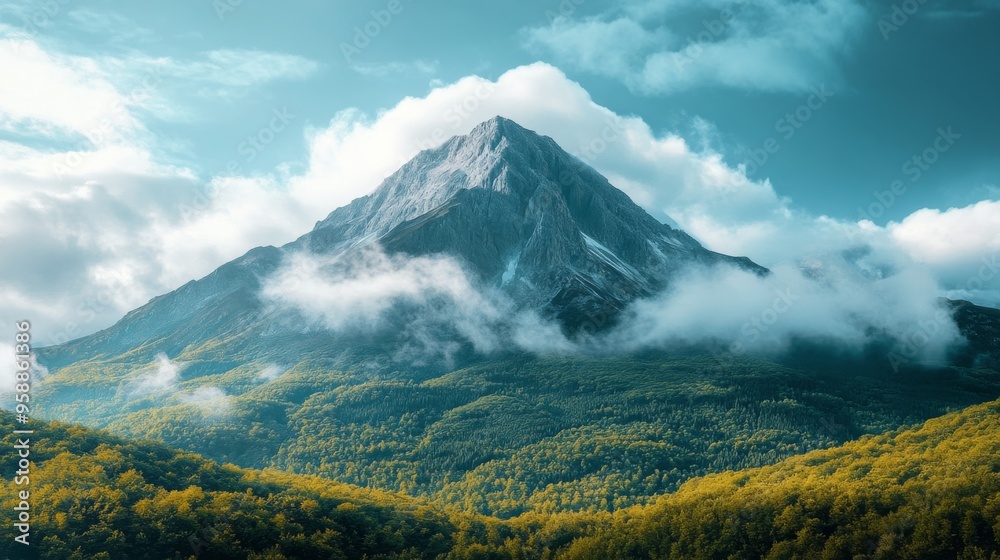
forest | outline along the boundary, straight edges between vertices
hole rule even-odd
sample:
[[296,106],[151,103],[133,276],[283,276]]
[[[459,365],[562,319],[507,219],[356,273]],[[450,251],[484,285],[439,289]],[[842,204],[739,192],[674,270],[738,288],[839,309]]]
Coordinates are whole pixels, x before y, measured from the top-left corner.
[[[125,438],[154,440],[219,461],[253,469],[270,468],[318,476],[367,488],[405,493],[461,510],[508,520],[526,513],[611,512],[646,503],[697,476],[776,464],[783,459],[920,422],[1000,395],[1000,384],[992,370],[954,367],[929,372],[903,371],[898,376],[842,371],[827,374],[757,359],[699,355],[543,358],[522,356],[484,362],[446,373],[385,368],[341,370],[307,356],[272,379],[261,379],[266,362],[229,366],[202,350],[176,357],[181,379],[168,396],[130,397],[126,385],[137,376],[134,365],[123,359],[78,363],[58,371],[39,386],[38,409],[48,415],[106,429]],[[184,399],[206,389],[225,393],[226,399],[201,403]]]
[[[530,511],[505,519],[464,511],[437,499],[418,498],[272,470],[253,470],[219,463],[154,442],[127,440],[107,433],[58,422],[34,423],[31,488],[33,511],[30,547],[16,544],[11,523],[0,524],[3,551],[25,558],[64,559],[179,559],[202,558],[235,559],[455,559],[824,558],[891,559],[954,558],[965,560],[996,560],[1000,552],[1000,401],[972,406],[917,425],[788,458],[768,466],[696,477],[644,504],[616,510],[548,513]],[[17,502],[14,481],[6,480],[2,508],[9,513]],[[0,412],[0,430],[7,435],[15,428],[13,415]],[[8,452],[0,460],[4,473],[14,471],[17,459]],[[2,445],[12,450],[14,435],[8,435]],[[513,487],[511,500],[520,499]]]

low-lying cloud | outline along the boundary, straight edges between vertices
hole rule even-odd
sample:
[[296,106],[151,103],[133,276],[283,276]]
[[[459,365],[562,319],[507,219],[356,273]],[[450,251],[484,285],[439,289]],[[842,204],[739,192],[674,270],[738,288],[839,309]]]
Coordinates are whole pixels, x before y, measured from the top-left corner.
[[720,344],[734,355],[778,356],[803,341],[851,352],[861,352],[876,344],[886,348],[886,361],[895,366],[908,363],[940,363],[949,349],[964,341],[950,315],[941,308],[938,283],[925,269],[882,261],[870,251],[863,250],[777,267],[765,278],[730,266],[694,267],[672,281],[663,293],[634,302],[620,314],[614,327],[583,336],[567,336],[556,322],[542,317],[535,310],[523,309],[499,288],[482,285],[457,259],[443,255],[412,257],[388,254],[372,247],[352,257],[333,257],[304,253],[291,255],[282,269],[263,284],[262,297],[272,312],[291,311],[304,319],[308,329],[323,329],[342,335],[362,335],[371,340],[392,341],[396,361],[418,364],[450,364],[464,347],[484,356],[514,349],[539,354],[616,354],[689,345]]
[[347,256],[331,256],[302,253],[291,255],[281,270],[265,282],[261,297],[273,311],[293,310],[303,317],[310,328],[321,328],[338,333],[376,335],[392,330],[398,343],[395,359],[416,363],[439,359],[449,364],[464,343],[480,354],[492,354],[517,341],[531,349],[538,332],[559,333],[530,311],[516,309],[514,303],[499,291],[482,288],[457,259],[442,255],[414,257],[386,254],[376,246]]
[[[943,310],[936,295],[938,288],[933,278],[917,269],[901,271],[885,277],[870,277],[852,262],[832,258],[799,266],[777,266],[767,278],[729,267],[693,270],[673,283],[669,290],[655,297],[638,301],[628,309],[620,326],[602,342],[606,347],[634,350],[664,346],[678,342],[694,344],[710,340],[720,343],[733,355],[777,355],[789,350],[794,343],[804,341],[859,352],[874,343],[890,344],[892,349],[885,357],[890,362],[936,363],[944,360],[948,349],[963,340],[953,320]],[[900,355],[895,358],[889,355],[893,351]]]
[[[13,343],[0,342],[0,354],[8,359],[0,359],[0,408],[13,409],[15,405],[16,385],[24,382],[17,379],[17,365],[15,347]],[[29,386],[34,390],[42,383],[49,372],[47,368],[37,362],[36,358],[33,353],[29,358],[30,366],[29,372],[30,376]]]
[[211,386],[209,387],[200,387],[191,392],[178,395],[178,399],[183,403],[196,407],[204,417],[218,417],[227,415],[230,411],[232,407],[231,397],[222,389],[218,387]]
[[125,387],[125,392],[129,397],[138,398],[158,394],[172,389],[180,379],[181,366],[173,362],[163,353],[158,353],[155,370],[141,377],[134,382]]
[[275,364],[269,364],[258,373],[258,379],[265,382],[275,380],[287,371],[287,368],[284,368]]

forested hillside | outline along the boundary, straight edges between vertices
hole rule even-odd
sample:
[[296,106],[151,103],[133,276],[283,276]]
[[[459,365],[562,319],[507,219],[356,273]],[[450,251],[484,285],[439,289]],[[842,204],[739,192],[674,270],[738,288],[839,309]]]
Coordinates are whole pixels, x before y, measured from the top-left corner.
[[[442,505],[388,493],[366,490],[318,478],[224,466],[158,444],[128,441],[76,426],[36,423],[33,446],[31,547],[14,544],[11,524],[0,525],[3,550],[23,558],[67,559],[116,558],[311,559],[397,558],[484,559],[809,558],[906,559],[949,558],[993,560],[1000,557],[1000,404],[999,400],[934,419],[921,426],[863,438],[840,447],[815,451],[768,467],[696,478],[649,506],[638,506],[614,513],[527,514],[505,521],[456,512]],[[6,481],[2,508],[12,511],[14,482]],[[0,429],[9,434],[14,427],[12,415],[1,413]],[[10,473],[14,459],[7,453],[0,467]]]
[[802,558],[925,559],[931,558],[1000,559],[1000,400],[931,420],[921,427],[865,438],[834,449],[816,451],[772,466],[745,472],[730,472],[694,480],[652,506],[622,512],[611,525],[598,534],[576,542],[568,557],[578,559],[625,558],[757,558],[780,559]]
[[[187,354],[174,360],[181,374],[170,396],[129,397],[127,381],[111,390],[122,362],[79,363],[59,371],[42,383],[37,401],[49,415],[107,428],[125,437],[154,439],[225,462],[251,468],[272,467],[378,489],[398,491],[442,501],[463,510],[509,518],[525,512],[610,511],[641,504],[695,476],[772,464],[791,456],[918,422],[1000,395],[1000,381],[992,370],[949,368],[931,372],[905,371],[894,377],[839,371],[825,377],[761,360],[725,358],[704,354],[684,357],[616,358],[515,358],[485,363],[437,376],[418,371],[333,371],[320,362],[305,361],[267,380],[259,376],[268,364],[252,364],[217,373]],[[190,400],[205,390],[227,396],[204,402]]]

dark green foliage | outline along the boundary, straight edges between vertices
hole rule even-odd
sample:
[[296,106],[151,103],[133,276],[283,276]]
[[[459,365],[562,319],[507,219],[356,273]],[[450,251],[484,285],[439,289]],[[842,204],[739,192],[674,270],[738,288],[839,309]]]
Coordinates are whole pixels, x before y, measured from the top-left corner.
[[[637,506],[614,513],[528,513],[506,521],[475,516],[390,493],[360,489],[319,478],[224,466],[152,443],[125,441],[107,434],[58,423],[34,425],[32,477],[32,547],[12,544],[13,527],[0,525],[1,550],[21,558],[72,559],[392,559],[530,559],[534,560],[695,559],[921,559],[1000,560],[1000,405],[998,401],[934,419],[915,429],[899,430],[787,459],[773,466],[696,478],[648,506]],[[7,481],[1,507],[8,512],[13,507],[14,483]],[[1,413],[0,429],[9,434],[14,427],[12,415]],[[13,465],[7,456],[0,467],[9,470]]]
[[[246,470],[211,462],[191,453],[172,450],[156,443],[125,441],[110,435],[60,423],[33,425],[30,485],[15,486],[13,481],[5,482],[3,510],[13,511],[15,491],[29,489],[32,506],[30,546],[13,543],[14,528],[6,521],[0,530],[3,547],[21,558],[65,559],[116,558],[161,560],[199,557],[216,559],[273,558],[347,559],[358,558],[432,558],[449,550],[455,526],[442,514],[400,496],[354,488],[316,478]],[[15,429],[12,414],[1,413],[0,428],[6,434]],[[0,466],[5,473],[16,470],[12,454],[3,454]],[[14,442],[9,435],[2,444],[9,450]]]
[[740,558],[790,559],[795,558],[915,559],[949,558],[990,560],[1000,558],[1000,402],[993,402],[927,422],[924,426],[860,440],[835,449],[817,451],[757,470],[713,475],[687,483],[675,494],[666,496],[650,507],[623,512],[609,528],[575,543],[568,558],[674,558],[681,559]]
[[[120,389],[73,400],[77,388],[112,374],[113,379],[146,375],[153,366],[128,374],[122,363],[77,363],[45,380],[38,399],[49,415],[107,428],[130,437],[155,439],[223,461],[254,468],[268,467],[321,476],[347,483],[432,498],[468,511],[508,518],[525,512],[610,511],[644,503],[695,476],[774,464],[784,458],[924,420],[1000,394],[1000,381],[993,372],[957,368],[896,378],[864,376],[841,372],[834,376],[813,375],[766,361],[701,356],[630,358],[514,358],[490,362],[438,376],[377,368],[338,372],[322,362],[303,361],[272,381],[258,378],[267,364],[251,363],[219,373],[185,354],[174,361],[188,364],[174,393],[137,399]],[[228,410],[221,414],[217,403],[202,409],[179,399],[200,387],[219,387],[232,396]],[[201,348],[193,356],[203,356],[212,349]]]

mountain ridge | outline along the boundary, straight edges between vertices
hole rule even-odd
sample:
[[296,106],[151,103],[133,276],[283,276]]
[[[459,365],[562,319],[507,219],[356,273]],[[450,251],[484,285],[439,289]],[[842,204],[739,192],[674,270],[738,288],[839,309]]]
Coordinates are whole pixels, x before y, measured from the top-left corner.
[[154,345],[171,355],[212,335],[236,334],[264,318],[258,294],[265,279],[276,272],[290,253],[303,252],[336,258],[377,245],[389,253],[413,256],[444,254],[459,258],[484,287],[504,292],[519,308],[537,310],[571,332],[595,324],[594,317],[601,317],[601,325],[632,301],[663,289],[675,273],[690,266],[728,264],[763,275],[769,272],[745,257],[730,257],[704,249],[694,238],[653,218],[591,167],[561,149],[551,138],[537,134],[501,116],[477,125],[468,135],[453,137],[439,147],[423,151],[387,178],[373,192],[333,211],[310,231],[282,247],[257,247],[201,278],[151,300],[108,329],[62,345],[63,352],[49,352],[54,367],[88,355],[111,356]]

